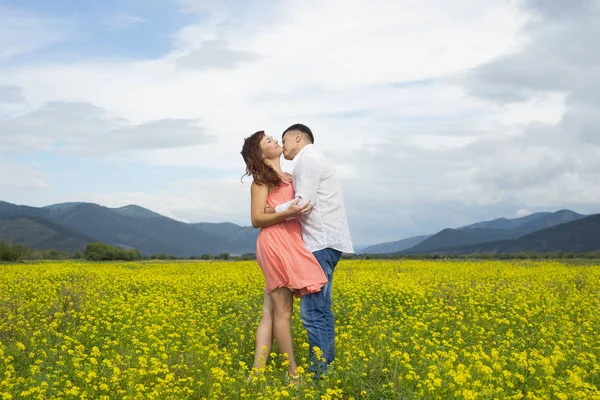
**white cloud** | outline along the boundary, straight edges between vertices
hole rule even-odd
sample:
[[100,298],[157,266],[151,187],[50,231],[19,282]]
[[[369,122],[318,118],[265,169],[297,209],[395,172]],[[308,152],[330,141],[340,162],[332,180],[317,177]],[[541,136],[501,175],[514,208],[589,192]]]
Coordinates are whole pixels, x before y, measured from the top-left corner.
[[147,22],[144,18],[135,15],[124,13],[119,13],[107,18],[104,22],[106,26],[112,29],[122,29],[134,27],[138,26]]
[[139,124],[132,124],[125,119],[111,115],[104,110],[89,103],[73,102],[52,102],[20,116],[0,120],[0,129],[3,133],[0,139],[0,149],[6,152],[29,152],[43,150],[57,150],[73,154],[100,155],[114,155],[137,150],[148,150],[158,148],[170,148],[190,145],[214,143],[215,137],[206,134],[197,120],[175,119],[166,118]]
[[79,201],[85,201],[94,202],[109,207],[119,207],[131,204],[136,204],[172,218],[186,222],[220,222],[227,221],[237,223],[244,226],[250,225],[250,181],[241,182],[237,179],[217,180],[199,179],[197,180],[175,181],[163,188],[150,192],[82,192],[55,198],[55,201],[72,201],[74,196]]
[[19,103],[24,101],[25,99],[22,92],[22,89],[17,86],[13,85],[0,85],[0,103]]
[[51,182],[51,178],[48,174],[43,172],[41,166],[34,164],[25,164],[16,162],[0,157],[0,186],[2,189],[2,194],[0,200],[21,204],[34,205],[45,205],[43,199],[50,199],[53,194]]
[[229,69],[234,68],[242,63],[252,61],[258,59],[258,55],[245,51],[234,50],[229,47],[225,41],[213,40],[211,41],[205,41],[199,49],[193,50],[177,59],[178,65],[199,70],[214,69]]
[[226,11],[229,10],[230,4],[233,2],[226,0],[172,0],[173,3],[179,6],[180,11],[187,13],[198,13],[217,14],[220,10],[222,14],[226,14]]
[[0,61],[35,51],[48,46],[56,44],[66,39],[67,35],[67,30],[65,24],[52,19],[33,15],[20,9],[5,5],[0,4]]
[[[262,129],[277,137],[291,123],[304,122],[314,130],[318,147],[336,162],[341,173],[351,222],[358,241],[398,239],[402,232],[429,233],[437,227],[464,225],[479,218],[514,215],[516,210],[596,204],[600,198],[596,185],[598,115],[593,105],[599,103],[597,52],[591,51],[597,27],[590,23],[599,15],[594,9],[564,14],[565,19],[555,18],[557,5],[528,0],[524,9],[516,2],[381,0],[375,2],[330,0],[259,2],[242,6],[230,1],[177,0],[185,12],[198,13],[198,20],[173,34],[173,51],[157,59],[132,61],[85,61],[66,64],[42,64],[0,69],[0,84],[19,85],[27,95],[27,110],[0,121],[1,126],[19,126],[20,139],[36,147],[55,140],[48,136],[56,134],[72,149],[95,148],[84,137],[98,139],[101,151],[123,135],[132,160],[152,165],[210,167],[230,177],[245,169],[239,154],[243,137]],[[155,193],[80,193],[88,200],[120,205],[136,203],[181,219],[242,221],[250,202],[227,180],[202,180]],[[95,104],[71,109],[38,118],[38,113],[50,104]],[[230,195],[237,200],[233,207],[222,208],[222,199]],[[60,128],[42,136],[42,123]],[[197,119],[201,118],[200,137],[193,136]],[[86,130],[83,137],[67,133]]]

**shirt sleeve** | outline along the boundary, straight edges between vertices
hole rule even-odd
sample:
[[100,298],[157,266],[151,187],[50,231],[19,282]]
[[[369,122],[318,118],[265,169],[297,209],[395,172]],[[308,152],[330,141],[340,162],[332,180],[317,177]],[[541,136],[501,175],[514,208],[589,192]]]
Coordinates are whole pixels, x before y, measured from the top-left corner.
[[320,162],[316,159],[312,157],[305,157],[299,165],[297,165],[293,172],[295,196],[302,198],[301,205],[309,201],[314,205],[316,200],[319,185],[321,178],[322,167]]
[[277,212],[281,212],[287,210],[293,201],[294,200],[290,200],[290,201],[280,204],[275,207],[275,211]]

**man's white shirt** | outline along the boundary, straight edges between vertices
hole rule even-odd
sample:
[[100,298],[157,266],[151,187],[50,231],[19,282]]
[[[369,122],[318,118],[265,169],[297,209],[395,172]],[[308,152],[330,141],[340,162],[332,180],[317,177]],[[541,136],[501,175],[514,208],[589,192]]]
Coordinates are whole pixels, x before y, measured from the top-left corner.
[[[349,231],[341,186],[335,169],[328,159],[318,152],[315,146],[311,144],[305,146],[296,156],[293,161],[296,163],[292,174],[295,193],[296,197],[301,197],[300,206],[309,200],[312,205],[312,210],[308,215],[300,217],[300,223],[302,230],[302,235],[306,248],[312,252],[328,248],[332,248],[345,253],[353,253],[354,251]],[[276,206],[276,213],[286,210],[292,201]]]

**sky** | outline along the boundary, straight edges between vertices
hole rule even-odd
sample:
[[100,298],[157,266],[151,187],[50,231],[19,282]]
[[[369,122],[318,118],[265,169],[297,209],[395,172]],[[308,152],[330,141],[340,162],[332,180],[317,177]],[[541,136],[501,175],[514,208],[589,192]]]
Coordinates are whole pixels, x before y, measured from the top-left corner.
[[[278,139],[287,126],[301,122],[312,128],[317,148],[333,161],[340,176],[353,243],[365,245],[394,240],[499,217],[512,218],[539,211],[554,211],[565,208],[584,213],[600,213],[600,55],[593,44],[600,35],[600,0],[455,0],[449,3],[432,0],[130,0],[84,1],[0,0],[0,200],[37,207],[68,201],[85,201],[113,207],[136,204],[184,222],[229,222],[250,225],[250,179],[241,180],[245,167],[240,154],[243,138],[261,129]],[[284,161],[282,167],[290,172],[294,164]]]

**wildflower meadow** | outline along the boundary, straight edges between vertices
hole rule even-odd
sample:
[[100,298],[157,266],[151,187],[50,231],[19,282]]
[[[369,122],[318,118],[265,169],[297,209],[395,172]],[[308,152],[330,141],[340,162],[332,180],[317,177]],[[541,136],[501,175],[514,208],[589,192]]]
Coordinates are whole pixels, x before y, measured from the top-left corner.
[[[523,399],[600,399],[600,265],[572,266],[550,261],[415,261],[343,260],[336,269],[333,287],[337,360],[323,379],[315,381],[304,371],[298,384],[289,384],[285,378],[285,357],[274,354],[263,374],[250,374],[254,349],[254,332],[260,318],[264,280],[256,262],[243,261],[99,263],[63,262],[0,265],[0,399],[232,399],[255,398],[280,399]],[[306,372],[307,338],[300,321],[297,299],[292,323],[297,360]]]

